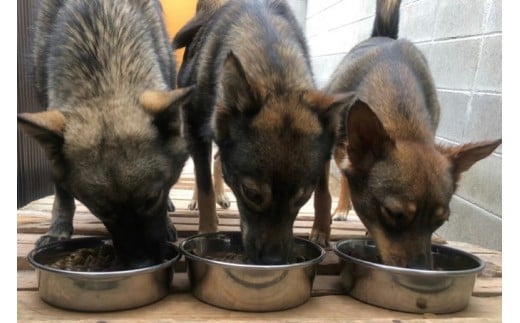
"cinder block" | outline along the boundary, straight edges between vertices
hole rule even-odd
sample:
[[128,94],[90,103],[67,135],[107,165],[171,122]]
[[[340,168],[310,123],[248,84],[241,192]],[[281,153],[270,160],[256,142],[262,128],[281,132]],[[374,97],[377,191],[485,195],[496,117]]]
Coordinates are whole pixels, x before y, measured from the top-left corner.
[[488,32],[493,32],[502,31],[502,1],[500,0],[493,0],[491,4],[490,10],[486,26],[485,27],[485,32],[490,33]]
[[442,88],[462,90],[468,90],[472,89],[479,56],[480,46],[481,39],[464,39],[466,40],[447,41],[437,42],[433,43],[431,48],[429,64],[437,87]]
[[461,142],[463,138],[464,131],[469,100],[471,98],[469,94],[457,92],[448,92],[440,90],[439,89],[438,94],[439,103],[441,108],[440,120],[436,135],[452,141]]
[[475,163],[468,171],[462,173],[456,194],[469,202],[474,204],[500,217],[502,216],[502,156],[493,154]]
[[335,55],[331,55],[318,57],[311,57],[311,63],[313,68],[313,72],[315,81],[318,88],[322,88],[326,85],[330,78],[330,77],[334,71],[345,55],[343,54],[339,54]]
[[455,241],[461,241],[479,245],[483,247],[495,250],[502,250],[502,220],[494,215],[469,203],[461,198],[454,196],[450,204],[451,214],[448,222],[436,232],[445,239]]
[[435,22],[434,31],[434,38],[436,39],[475,35],[482,33],[487,8],[486,4],[487,0],[439,0]]
[[[502,138],[502,99],[501,95],[479,95],[475,94],[472,98],[470,106],[470,116],[465,128],[464,133],[463,142],[477,141],[492,140]],[[497,153],[501,153],[502,149],[502,145],[497,149]]]
[[288,3],[301,26],[304,31],[305,29],[306,12],[307,6],[307,0],[288,0]]
[[482,49],[475,82],[475,89],[478,90],[501,92],[502,90],[502,36],[494,36],[492,37],[485,37],[483,40]]
[[307,18],[313,17],[314,16],[322,11],[326,8],[329,7],[335,3],[337,3],[341,1],[349,1],[347,0],[308,0],[307,3]]
[[437,5],[437,0],[423,0],[421,1],[414,2],[407,5],[401,5],[399,29],[399,37],[406,38],[413,42],[431,40],[433,36],[433,28],[435,21],[435,12]]

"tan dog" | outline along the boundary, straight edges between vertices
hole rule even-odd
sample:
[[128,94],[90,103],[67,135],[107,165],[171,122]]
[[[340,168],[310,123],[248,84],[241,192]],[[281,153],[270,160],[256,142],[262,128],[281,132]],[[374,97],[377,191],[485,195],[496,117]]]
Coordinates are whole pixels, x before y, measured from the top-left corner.
[[444,223],[450,215],[449,204],[462,172],[467,170],[476,162],[490,154],[501,144],[501,140],[467,144],[450,148],[438,146],[435,142],[435,133],[439,120],[440,111],[435,88],[426,60],[419,50],[409,41],[397,38],[400,0],[380,0],[377,4],[377,12],[371,38],[359,44],[351,50],[337,68],[326,88],[329,93],[355,92],[358,99],[342,115],[341,129],[335,153],[337,162],[346,154],[348,158],[337,163],[348,180],[347,190],[342,193],[343,202],[351,199],[356,212],[374,239],[384,263],[397,266],[427,268],[432,268],[431,243],[431,234]]

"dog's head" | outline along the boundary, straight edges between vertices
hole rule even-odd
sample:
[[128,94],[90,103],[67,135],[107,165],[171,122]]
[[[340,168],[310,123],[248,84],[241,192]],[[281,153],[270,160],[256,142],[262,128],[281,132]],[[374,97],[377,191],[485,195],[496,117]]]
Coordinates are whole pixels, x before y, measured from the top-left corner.
[[56,185],[69,192],[103,222],[112,236],[117,256],[125,264],[132,267],[140,267],[162,261],[168,240],[167,207],[169,190],[179,177],[187,157],[186,145],[181,135],[181,125],[179,105],[188,93],[187,88],[170,91],[145,91],[139,101],[123,105],[119,102],[97,102],[94,107],[79,107],[72,111],[61,111],[53,109],[38,113],[25,113],[18,116],[18,122],[21,129],[34,138],[44,147],[53,165],[53,178]]
[[256,80],[247,77],[239,60],[232,53],[227,56],[223,69],[216,107],[213,118],[213,127],[221,156],[224,179],[236,196],[240,215],[243,240],[246,253],[249,261],[262,264],[281,264],[290,261],[293,239],[293,223],[299,210],[309,199],[326,162],[330,159],[335,130],[334,111],[348,99],[343,96],[328,96],[316,91],[303,91],[298,94],[269,92],[255,84]]
[[346,136],[345,140],[348,156],[341,167],[348,180],[351,191],[351,199],[356,212],[374,239],[384,264],[405,267],[432,268],[431,243],[431,234],[447,220],[450,214],[449,203],[455,191],[461,173],[469,169],[473,164],[489,155],[501,144],[501,140],[490,142],[475,143],[449,148],[439,147],[433,143],[427,144],[417,141],[393,138],[385,129],[381,121],[368,105],[358,99],[349,110],[345,122]]

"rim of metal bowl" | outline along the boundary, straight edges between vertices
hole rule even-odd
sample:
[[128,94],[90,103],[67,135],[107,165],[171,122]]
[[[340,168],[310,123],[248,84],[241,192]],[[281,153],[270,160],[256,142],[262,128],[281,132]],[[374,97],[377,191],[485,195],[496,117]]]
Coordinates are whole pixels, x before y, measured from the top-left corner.
[[180,251],[186,258],[207,264],[216,265],[227,268],[243,269],[266,270],[285,270],[294,268],[305,267],[320,263],[324,258],[327,252],[321,246],[307,239],[298,237],[294,237],[295,240],[305,243],[320,251],[320,255],[307,261],[281,265],[261,265],[247,264],[233,263],[211,259],[210,259],[195,255],[185,249],[185,244],[197,238],[208,237],[215,235],[235,235],[240,233],[234,232],[217,232],[213,233],[205,233],[194,235],[181,242],[179,246]]
[[181,253],[178,247],[171,242],[168,242],[168,246],[174,250],[176,254],[174,257],[160,264],[148,267],[127,270],[109,271],[86,272],[78,271],[72,271],[53,268],[47,265],[38,262],[34,259],[35,255],[45,249],[52,249],[53,247],[73,242],[94,241],[111,241],[110,237],[85,237],[81,238],[74,238],[72,239],[54,242],[43,246],[35,248],[28,254],[27,258],[31,265],[38,269],[48,272],[59,274],[70,277],[81,278],[106,278],[130,276],[152,272],[171,266],[181,257]]
[[462,276],[479,273],[484,269],[485,265],[484,261],[478,257],[462,250],[450,247],[436,244],[432,244],[432,248],[446,249],[452,252],[469,258],[477,262],[478,266],[474,268],[459,270],[434,270],[416,269],[393,266],[372,262],[351,256],[339,250],[337,246],[354,241],[359,241],[374,242],[374,240],[370,238],[353,238],[338,241],[333,247],[333,251],[341,258],[345,258],[357,264],[372,268],[383,270],[393,273],[413,275],[443,276]]

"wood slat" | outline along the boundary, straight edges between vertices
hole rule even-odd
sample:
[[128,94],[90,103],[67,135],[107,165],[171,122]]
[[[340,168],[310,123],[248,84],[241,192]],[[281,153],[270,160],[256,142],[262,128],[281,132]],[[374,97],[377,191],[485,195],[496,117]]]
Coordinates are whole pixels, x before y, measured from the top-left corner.
[[43,302],[36,291],[19,291],[18,296],[18,320],[23,322],[32,320],[43,321],[63,322],[80,320],[84,322],[122,322],[181,321],[243,322],[250,321],[305,322],[346,322],[394,322],[398,321],[419,322],[501,322],[502,297],[484,298],[471,297],[468,308],[463,311],[447,315],[415,314],[392,311],[362,303],[346,295],[336,295],[313,297],[302,305],[289,310],[263,313],[256,313],[224,310],[204,303],[193,298],[189,293],[172,293],[165,298],[153,304],[130,310],[102,313],[86,313],[63,310],[49,305]]

